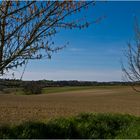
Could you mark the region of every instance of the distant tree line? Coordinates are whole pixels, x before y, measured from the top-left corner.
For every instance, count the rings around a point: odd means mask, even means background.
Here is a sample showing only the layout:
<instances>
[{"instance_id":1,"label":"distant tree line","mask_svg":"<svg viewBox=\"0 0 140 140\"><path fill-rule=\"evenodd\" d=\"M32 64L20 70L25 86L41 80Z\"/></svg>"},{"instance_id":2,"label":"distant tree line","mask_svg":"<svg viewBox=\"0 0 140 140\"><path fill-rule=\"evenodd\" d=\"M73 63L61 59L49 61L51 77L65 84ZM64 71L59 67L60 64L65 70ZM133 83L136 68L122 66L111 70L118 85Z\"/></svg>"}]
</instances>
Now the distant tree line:
<instances>
[{"instance_id":1,"label":"distant tree line","mask_svg":"<svg viewBox=\"0 0 140 140\"><path fill-rule=\"evenodd\" d=\"M41 94L43 90L43 88L55 87L59 87L70 86L70 87L75 86L113 86L117 85L121 86L130 85L128 86L136 85L140 85L140 83L138 82L118 82L114 81L110 82L105 82L89 81L79 81L75 80L67 81L59 81L47 80L31 81L25 81L13 79L0 79L0 93L10 93L15 92L19 90L25 93L26 94Z\"/></svg>"},{"instance_id":2,"label":"distant tree line","mask_svg":"<svg viewBox=\"0 0 140 140\"><path fill-rule=\"evenodd\" d=\"M56 87L71 86L101 86L116 85L132 85L132 83L133 82L123 82L115 81L109 82L105 82L89 81L79 81L75 80L67 81L59 81L47 80L31 81L24 81L18 80L14 79L16 80L6 79L0 79L0 90L4 88L16 88L14 87L19 88L24 86L24 85L28 86L26 85L30 85L34 84L43 87L41 88L48 87ZM138 82L134 82L133 84L136 85L140 85L140 83Z\"/></svg>"}]
</instances>

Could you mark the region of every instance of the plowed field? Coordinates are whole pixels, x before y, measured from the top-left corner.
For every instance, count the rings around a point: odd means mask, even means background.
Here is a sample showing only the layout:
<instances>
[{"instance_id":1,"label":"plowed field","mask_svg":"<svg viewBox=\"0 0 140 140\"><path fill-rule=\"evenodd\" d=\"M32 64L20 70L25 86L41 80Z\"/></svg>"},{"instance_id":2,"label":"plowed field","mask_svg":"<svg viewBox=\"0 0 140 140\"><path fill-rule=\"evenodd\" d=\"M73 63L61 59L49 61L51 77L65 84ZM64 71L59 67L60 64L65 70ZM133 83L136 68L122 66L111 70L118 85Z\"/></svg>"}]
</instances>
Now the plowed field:
<instances>
[{"instance_id":1,"label":"plowed field","mask_svg":"<svg viewBox=\"0 0 140 140\"><path fill-rule=\"evenodd\" d=\"M91 89L72 91L63 92L37 95L24 95L4 94L0 94L0 124L5 123L19 123L25 121L34 120L45 121L52 118L63 116L70 116L75 115L79 113L85 112L100 113L108 112L113 113L133 114L134 115L140 116L140 93L137 93L132 90L131 87L127 87L115 86L115 87L100 88L100 87Z\"/></svg>"}]
</instances>

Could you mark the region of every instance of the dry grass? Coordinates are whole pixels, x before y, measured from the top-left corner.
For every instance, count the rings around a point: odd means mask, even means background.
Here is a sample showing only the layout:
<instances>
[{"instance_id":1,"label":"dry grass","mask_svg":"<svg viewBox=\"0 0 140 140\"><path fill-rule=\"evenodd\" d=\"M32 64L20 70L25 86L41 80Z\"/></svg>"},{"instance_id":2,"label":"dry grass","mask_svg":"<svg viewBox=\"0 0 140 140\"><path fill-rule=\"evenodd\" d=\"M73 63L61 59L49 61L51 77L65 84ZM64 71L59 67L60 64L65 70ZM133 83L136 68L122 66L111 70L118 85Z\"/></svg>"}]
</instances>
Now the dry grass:
<instances>
[{"instance_id":1,"label":"dry grass","mask_svg":"<svg viewBox=\"0 0 140 140\"><path fill-rule=\"evenodd\" d=\"M89 89L85 90L74 91L59 93L48 94L36 95L17 95L9 94L5 95L1 94L0 97L0 124L7 123L19 123L25 121L34 120L45 121L49 119L61 116L68 116L75 115L82 112L94 112L99 113L105 112L129 114L140 116L140 92L139 94L134 92L131 88L132 87L114 87L102 88L98 87L98 88Z\"/></svg>"}]
</instances>

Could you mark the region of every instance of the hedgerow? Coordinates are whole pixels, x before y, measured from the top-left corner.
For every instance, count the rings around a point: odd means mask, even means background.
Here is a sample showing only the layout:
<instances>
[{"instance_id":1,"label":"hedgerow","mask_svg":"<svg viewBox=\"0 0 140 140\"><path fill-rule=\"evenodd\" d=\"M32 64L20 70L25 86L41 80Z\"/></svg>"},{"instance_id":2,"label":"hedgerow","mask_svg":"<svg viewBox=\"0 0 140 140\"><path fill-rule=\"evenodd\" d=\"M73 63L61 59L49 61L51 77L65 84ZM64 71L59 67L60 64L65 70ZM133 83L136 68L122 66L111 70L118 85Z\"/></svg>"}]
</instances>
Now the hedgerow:
<instances>
[{"instance_id":1,"label":"hedgerow","mask_svg":"<svg viewBox=\"0 0 140 140\"><path fill-rule=\"evenodd\" d=\"M25 139L23 138L30 139L43 139L41 138L55 139L59 138L60 139L77 139L75 138L84 139L103 139L108 138L106 139L120 138L124 138L128 139L129 138L138 138L136 139L140 138L140 117L130 116L131 115L110 114L88 114L84 113L86 114L81 114L77 116L68 118L61 118L49 121L47 123L39 122L26 122L19 125L13 126L0 126L0 137L1 139L6 138L11 138L16 139L14 138L21 139L19 138Z\"/></svg>"}]
</instances>

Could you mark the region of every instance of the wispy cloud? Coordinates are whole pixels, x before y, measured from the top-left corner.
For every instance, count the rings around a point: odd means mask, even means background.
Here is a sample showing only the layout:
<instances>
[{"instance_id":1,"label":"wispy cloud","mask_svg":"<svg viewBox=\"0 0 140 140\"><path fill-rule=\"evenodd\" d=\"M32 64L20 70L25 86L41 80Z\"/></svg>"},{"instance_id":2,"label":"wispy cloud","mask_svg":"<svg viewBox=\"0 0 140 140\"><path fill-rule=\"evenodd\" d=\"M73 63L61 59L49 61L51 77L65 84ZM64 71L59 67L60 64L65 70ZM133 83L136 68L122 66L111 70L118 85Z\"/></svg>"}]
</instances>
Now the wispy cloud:
<instances>
[{"instance_id":1,"label":"wispy cloud","mask_svg":"<svg viewBox=\"0 0 140 140\"><path fill-rule=\"evenodd\" d=\"M71 47L67 50L69 51L76 52L86 51L84 50L86 49L82 48Z\"/></svg>"}]
</instances>

